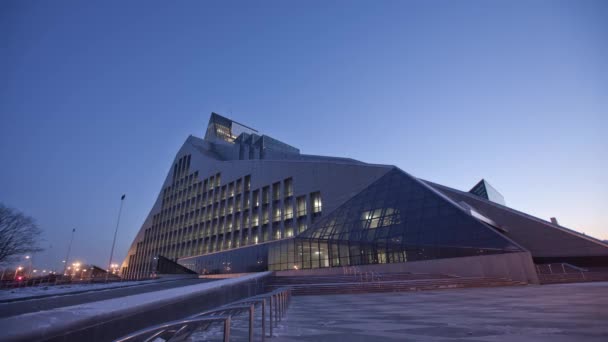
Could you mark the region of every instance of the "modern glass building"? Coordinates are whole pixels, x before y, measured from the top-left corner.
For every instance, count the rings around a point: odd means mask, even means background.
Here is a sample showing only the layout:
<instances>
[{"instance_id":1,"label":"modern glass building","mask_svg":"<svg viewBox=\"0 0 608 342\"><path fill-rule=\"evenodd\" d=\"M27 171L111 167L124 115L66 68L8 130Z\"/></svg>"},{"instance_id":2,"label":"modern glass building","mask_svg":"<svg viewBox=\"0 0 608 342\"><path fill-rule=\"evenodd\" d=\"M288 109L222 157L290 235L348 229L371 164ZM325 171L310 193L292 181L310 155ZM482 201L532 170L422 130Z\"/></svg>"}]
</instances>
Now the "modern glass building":
<instances>
[{"instance_id":1,"label":"modern glass building","mask_svg":"<svg viewBox=\"0 0 608 342\"><path fill-rule=\"evenodd\" d=\"M568 261L580 265L608 265L608 245L598 240L506 207L502 196L483 179L468 193L416 178L394 166L369 164L352 159L301 154L299 149L260 133L254 129L212 112L204 139L190 135L178 152L154 205L132 244L122 267L123 276L130 278L146 277L158 270L158 260L172 260L200 274L325 268L355 265L397 263L528 251L536 262Z\"/></svg>"}]
</instances>

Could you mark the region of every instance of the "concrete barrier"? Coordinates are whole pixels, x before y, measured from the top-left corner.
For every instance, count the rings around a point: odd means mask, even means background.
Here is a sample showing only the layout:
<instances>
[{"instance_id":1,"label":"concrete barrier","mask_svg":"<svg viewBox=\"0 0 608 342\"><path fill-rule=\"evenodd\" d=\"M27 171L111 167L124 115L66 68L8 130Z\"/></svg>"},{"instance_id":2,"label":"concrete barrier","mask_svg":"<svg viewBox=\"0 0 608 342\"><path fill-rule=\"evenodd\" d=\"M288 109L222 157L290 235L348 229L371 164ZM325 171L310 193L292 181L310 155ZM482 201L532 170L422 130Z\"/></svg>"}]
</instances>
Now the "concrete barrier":
<instances>
[{"instance_id":1,"label":"concrete barrier","mask_svg":"<svg viewBox=\"0 0 608 342\"><path fill-rule=\"evenodd\" d=\"M263 293L266 280L272 272L263 272L234 278L123 297L10 317L0 320L0 331L2 341L58 341L62 342L77 341L97 342L110 341L133 331L152 325L189 316L239 299Z\"/></svg>"}]
</instances>

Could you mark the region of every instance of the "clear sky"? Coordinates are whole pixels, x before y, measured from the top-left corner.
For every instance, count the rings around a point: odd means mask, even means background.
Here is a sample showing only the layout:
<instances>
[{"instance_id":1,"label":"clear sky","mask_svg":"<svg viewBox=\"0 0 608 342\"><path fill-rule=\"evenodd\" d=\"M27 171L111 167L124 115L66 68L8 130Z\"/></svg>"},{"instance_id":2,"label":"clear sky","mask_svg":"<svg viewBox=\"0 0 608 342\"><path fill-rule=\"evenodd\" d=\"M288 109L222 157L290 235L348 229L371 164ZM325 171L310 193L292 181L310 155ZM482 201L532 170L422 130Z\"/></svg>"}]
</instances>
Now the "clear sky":
<instances>
[{"instance_id":1,"label":"clear sky","mask_svg":"<svg viewBox=\"0 0 608 342\"><path fill-rule=\"evenodd\" d=\"M127 193L114 259L121 261L154 202L176 152L190 133L202 137L211 111L216 111L299 148L304 153L351 157L371 163L394 164L416 176L467 191L483 176L504 195L509 206L546 219L555 215L562 225L608 240L608 1L263 1L259 2L163 1L4 1L0 2L0 201L35 217L45 232L43 245L47 251L33 257L37 267L58 267L65 255L71 229L77 229L71 257L101 265L107 265L121 194Z\"/></svg>"}]
</instances>

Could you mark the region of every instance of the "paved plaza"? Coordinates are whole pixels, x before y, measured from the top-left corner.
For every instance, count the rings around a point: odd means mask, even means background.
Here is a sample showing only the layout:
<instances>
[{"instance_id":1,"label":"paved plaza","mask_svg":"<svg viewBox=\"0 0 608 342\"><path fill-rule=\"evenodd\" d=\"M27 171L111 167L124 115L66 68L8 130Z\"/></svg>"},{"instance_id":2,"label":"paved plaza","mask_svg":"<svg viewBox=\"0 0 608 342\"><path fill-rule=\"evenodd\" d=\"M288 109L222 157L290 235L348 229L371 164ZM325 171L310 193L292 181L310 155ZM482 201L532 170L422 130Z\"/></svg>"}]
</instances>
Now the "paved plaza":
<instances>
[{"instance_id":1,"label":"paved plaza","mask_svg":"<svg viewBox=\"0 0 608 342\"><path fill-rule=\"evenodd\" d=\"M488 288L354 295L304 296L294 297L287 316L274 332L273 342L310 341L339 341L344 342L367 341L549 341L553 342L570 341L608 341L608 282L595 283L566 284L554 285Z\"/></svg>"}]
</instances>

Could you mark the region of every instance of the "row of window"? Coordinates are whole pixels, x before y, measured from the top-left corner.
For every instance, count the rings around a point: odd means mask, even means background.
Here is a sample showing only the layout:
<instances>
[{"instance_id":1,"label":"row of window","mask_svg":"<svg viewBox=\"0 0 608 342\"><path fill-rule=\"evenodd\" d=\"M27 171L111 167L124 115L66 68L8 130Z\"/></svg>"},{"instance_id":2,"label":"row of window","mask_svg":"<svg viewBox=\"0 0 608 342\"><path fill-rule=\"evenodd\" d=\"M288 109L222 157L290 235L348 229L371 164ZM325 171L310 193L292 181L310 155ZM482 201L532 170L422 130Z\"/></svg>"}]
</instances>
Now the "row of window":
<instances>
[{"instance_id":1,"label":"row of window","mask_svg":"<svg viewBox=\"0 0 608 342\"><path fill-rule=\"evenodd\" d=\"M198 172L176 179L163 193L164 204L161 212L153 217L153 226L145 230L145 237L138 249L146 254L154 253L175 257L206 253L293 236L295 233L289 221L297 217L303 218L297 222L298 232L305 230L307 222L307 203L311 203L312 213L318 216L322 210L321 193L311 193L307 202L307 196L300 196L293 200L293 179L288 178L281 182L250 191L250 175L221 186L221 177L219 173L196 183ZM184 193L191 197L169 207L178 193L182 198ZM217 198L218 202L204 202L204 198ZM272 207L270 200L272 194Z\"/></svg>"}]
</instances>

